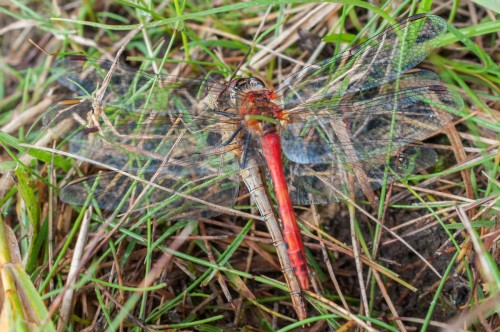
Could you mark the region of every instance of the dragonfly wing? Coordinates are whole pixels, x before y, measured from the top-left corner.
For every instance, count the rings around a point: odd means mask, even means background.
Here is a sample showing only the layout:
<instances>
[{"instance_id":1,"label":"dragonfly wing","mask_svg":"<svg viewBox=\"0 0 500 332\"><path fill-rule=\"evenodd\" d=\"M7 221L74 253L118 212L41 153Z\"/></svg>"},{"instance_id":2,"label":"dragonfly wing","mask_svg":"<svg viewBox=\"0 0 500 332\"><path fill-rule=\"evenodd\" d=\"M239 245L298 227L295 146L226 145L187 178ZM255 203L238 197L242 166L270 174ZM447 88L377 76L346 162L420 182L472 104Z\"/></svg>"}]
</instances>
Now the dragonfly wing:
<instances>
[{"instance_id":1,"label":"dragonfly wing","mask_svg":"<svg viewBox=\"0 0 500 332\"><path fill-rule=\"evenodd\" d=\"M223 120L208 107L196 109L194 105L185 105L181 110L180 105L165 104L168 111L159 111L148 109L126 109L104 103L93 107L93 100L86 99L67 105L67 102L55 106L53 110L47 113L44 120L46 129L53 131L63 128L61 132L55 133L64 138L63 143L69 142L70 152L82 157L117 168L133 168L150 160L159 162L167 158L189 165L190 159L197 160L203 155L210 153L220 153L233 150L237 148L235 141L230 144L223 145L225 137L234 131L234 125ZM180 98L172 96L172 103L180 101Z\"/></svg>"},{"instance_id":2,"label":"dragonfly wing","mask_svg":"<svg viewBox=\"0 0 500 332\"><path fill-rule=\"evenodd\" d=\"M348 165L341 159L331 161L330 163L310 165L294 163L289 160L285 162L285 172L288 179L291 199L296 204L302 205L317 204L323 204L345 200L350 197L349 193L354 190L356 197L362 196L367 183L370 190L375 190L379 188L385 183L390 183L432 166L437 160L437 155L433 149L417 146L407 146L389 158L388 164L384 155L369 160L359 161ZM348 173L351 173L354 180L351 187L348 180ZM384 173L387 168L387 177L384 179Z\"/></svg>"},{"instance_id":3,"label":"dragonfly wing","mask_svg":"<svg viewBox=\"0 0 500 332\"><path fill-rule=\"evenodd\" d=\"M441 36L447 31L446 21L437 16L426 14L419 14L400 21L396 24L363 43L345 52L331 58L305 68L283 81L277 89L278 94L282 96L283 109L292 109L298 105L326 100L376 87L395 80L401 74L414 67L426 58L439 44Z\"/></svg>"},{"instance_id":4,"label":"dragonfly wing","mask_svg":"<svg viewBox=\"0 0 500 332\"><path fill-rule=\"evenodd\" d=\"M226 184L226 180L238 181L236 174L239 168L238 161L235 155L239 147L239 140L235 139L228 142L227 138L235 132L237 123L227 115L217 113L213 108L215 98L225 86L203 80L192 80L157 76L121 67L111 77L110 91L102 103L91 98L62 102L46 115L44 121L47 129L54 130L64 121L67 132L61 134L69 141L70 151L74 154L88 159L103 168L133 170L133 174L150 174L157 171L162 175L159 180L166 181L164 188L183 188L187 190L203 181L213 182L213 188L223 189L236 195L238 186ZM70 88L87 86L91 89L95 89L97 83L88 83L87 78L92 76L91 82L101 80L99 64L106 68L107 62L92 62L88 70L79 60L64 64L70 66L69 74L60 76L74 83ZM115 200L116 193L108 193L112 180L106 181L107 176L97 188L103 198L102 206L114 208L110 201ZM207 198L209 202L221 203L228 195L212 195ZM200 198L206 196L207 189L193 191L192 196ZM137 86L124 92L121 87L126 83ZM146 90L138 85L148 78ZM89 185L94 178L80 182L81 185ZM91 71L84 76L75 76L77 72ZM84 191L75 184L75 192ZM229 200L225 205L230 206L233 202ZM140 184L134 192L142 189ZM146 176L140 179L151 180ZM121 184L125 188L129 188L126 184ZM65 193L71 192L69 187Z\"/></svg>"},{"instance_id":5,"label":"dragonfly wing","mask_svg":"<svg viewBox=\"0 0 500 332\"><path fill-rule=\"evenodd\" d=\"M287 158L296 163L313 164L319 163L324 164L343 156L345 163L355 163L359 160L366 160L390 153L415 141L424 139L439 130L452 119L451 113L455 113L463 107L463 101L445 87L433 73L425 70L419 70L402 76L399 80L399 85L387 84L355 94L345 101L340 101L333 103L323 103L288 113L288 121L284 123L281 129L282 147Z\"/></svg>"},{"instance_id":6,"label":"dragonfly wing","mask_svg":"<svg viewBox=\"0 0 500 332\"><path fill-rule=\"evenodd\" d=\"M186 91L194 97L198 98L208 92L218 95L224 90L225 86L209 80L177 77L172 75L157 75L144 71L135 69L121 63L114 63L110 61L97 59L79 55L67 56L57 60L51 70L51 74L60 84L79 96L90 97L94 95L97 90L105 85L103 100L109 103L113 102L122 106L132 105L136 108L140 108L152 98L157 100L163 96L172 92ZM161 108L161 104L152 102L151 104ZM104 79L110 74L108 82Z\"/></svg>"},{"instance_id":7,"label":"dragonfly wing","mask_svg":"<svg viewBox=\"0 0 500 332\"><path fill-rule=\"evenodd\" d=\"M60 196L63 201L69 204L82 206L87 199L92 194L92 203L103 210L110 211L118 210L121 214L127 211L134 213L147 211L154 214L156 218L165 217L169 218L208 217L216 215L215 211L206 208L208 203L223 207L231 207L239 190L238 171L229 165L226 169L215 172L207 162L201 162L197 164L192 164L189 168L176 166L172 164L150 166L146 169L121 170L117 172L108 171L78 179L63 187Z\"/></svg>"}]
</instances>

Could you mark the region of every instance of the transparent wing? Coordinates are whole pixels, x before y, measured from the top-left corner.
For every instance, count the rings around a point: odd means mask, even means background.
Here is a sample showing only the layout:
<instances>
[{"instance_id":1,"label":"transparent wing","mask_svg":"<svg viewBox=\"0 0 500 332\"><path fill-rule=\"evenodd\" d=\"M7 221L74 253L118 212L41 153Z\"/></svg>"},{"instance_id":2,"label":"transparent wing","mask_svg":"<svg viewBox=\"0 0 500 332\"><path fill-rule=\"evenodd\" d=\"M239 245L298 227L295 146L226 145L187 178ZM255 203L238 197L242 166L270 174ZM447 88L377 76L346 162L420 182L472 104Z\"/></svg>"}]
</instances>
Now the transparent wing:
<instances>
[{"instance_id":1,"label":"transparent wing","mask_svg":"<svg viewBox=\"0 0 500 332\"><path fill-rule=\"evenodd\" d=\"M143 168L113 172L109 171L78 179L65 186L61 191L60 197L64 202L75 205L82 205L91 194L93 204L104 210L123 212L129 211L134 213L144 212L147 207L149 213L153 213L156 218L165 217L169 218L206 217L217 215L216 211L211 210L206 206L211 203L221 207L232 207L235 197L239 190L239 171L230 165L216 171L206 161L191 165L187 168L172 164L160 165L153 165Z\"/></svg>"},{"instance_id":2,"label":"transparent wing","mask_svg":"<svg viewBox=\"0 0 500 332\"><path fill-rule=\"evenodd\" d=\"M129 104L135 107L146 106L143 104L153 103L165 94L169 94L173 91L179 94L183 91L188 93L192 97L199 98L210 93L215 96L221 93L227 86L208 80L188 78L166 75L157 75L147 72L134 69L126 65L119 63L114 64L110 61L91 58L80 55L66 56L56 61L51 71L52 76L63 86L74 92L77 96L90 97L100 88L106 85L104 96L104 101L111 102L124 106ZM109 81L105 82L105 78L110 71L111 73Z\"/></svg>"},{"instance_id":3,"label":"transparent wing","mask_svg":"<svg viewBox=\"0 0 500 332\"><path fill-rule=\"evenodd\" d=\"M439 43L441 37L446 31L446 22L440 17L424 14L420 14L405 19L364 43L337 56L306 68L285 80L277 90L287 117L282 123L281 134L283 151L288 160L287 167L292 199L299 204L324 203L339 200L339 192L346 193L347 173L354 175L354 186L357 194L378 188L382 184L384 171L390 167L388 182L426 168L436 162L435 151L412 145L416 141L421 140L441 129L463 105L462 100L448 90L433 72L422 70L409 71L427 57ZM386 166L386 158L392 161Z\"/></svg>"},{"instance_id":4,"label":"transparent wing","mask_svg":"<svg viewBox=\"0 0 500 332\"><path fill-rule=\"evenodd\" d=\"M439 43L442 35L446 32L447 24L443 19L437 16L426 14L419 14L403 20L358 46L336 56L306 68L292 75L280 84L276 92L282 96L282 107L290 110L299 105L304 108L308 104L315 104L336 98L340 96L373 88L392 81L406 71L414 67L426 58Z\"/></svg>"},{"instance_id":5,"label":"transparent wing","mask_svg":"<svg viewBox=\"0 0 500 332\"><path fill-rule=\"evenodd\" d=\"M398 86L388 84L356 93L345 100L330 104L320 104L291 112L281 128L282 148L288 162L287 166L292 200L298 204L323 204L341 199L339 192L347 193L346 171L354 175L356 196L378 188L383 184L387 157L390 158L388 183L427 168L435 163L437 159L435 152L431 149L415 146L415 141L422 140L439 130L452 119L452 114L464 107L461 98L449 91L432 72L420 70L405 74L398 81Z\"/></svg>"},{"instance_id":6,"label":"transparent wing","mask_svg":"<svg viewBox=\"0 0 500 332\"><path fill-rule=\"evenodd\" d=\"M172 162L188 166L191 161L196 162L203 156L211 156L234 150L237 146L239 140L235 140L230 144L224 144L224 137L232 133L234 125L214 113L208 108L201 110L199 114L185 112L179 109L174 110L166 104L167 111L158 111L146 109L134 110L120 108L112 105L102 104L93 107L92 100L71 100L63 102L46 114L44 119L47 129L52 130L59 127L64 120L65 133L55 133L65 138L65 142L69 142L70 152L83 157L118 168L132 168L148 160ZM173 101L179 98L172 96Z\"/></svg>"},{"instance_id":7,"label":"transparent wing","mask_svg":"<svg viewBox=\"0 0 500 332\"><path fill-rule=\"evenodd\" d=\"M236 130L237 122L226 115L217 113L212 107L214 99L226 87L209 81L159 77L121 67L113 75L105 103L96 103L94 99L72 100L61 103L45 115L44 122L49 131L60 127L61 122L65 122L66 133L58 133L69 141L70 152L114 169L124 170L129 176L112 172L83 179L68 185L62 192L62 200L75 204L82 204L90 192L96 195L99 207L108 210L115 210L121 202L118 198L127 195L132 199L146 189L147 193L133 209L139 209L150 204L173 208L181 206L189 207L187 195L224 206L231 206L238 191L239 167L235 152L239 147L239 140L226 141ZM70 68L65 76L61 74L59 79L80 87L96 88L88 82L102 82L101 68L96 68L94 61L90 67L78 60L69 59L59 64ZM137 89L123 90L128 83L141 82L147 78L148 90L137 85ZM85 76L78 76L78 71L85 72ZM99 62L105 66L108 62Z\"/></svg>"},{"instance_id":8,"label":"transparent wing","mask_svg":"<svg viewBox=\"0 0 500 332\"><path fill-rule=\"evenodd\" d=\"M345 200L353 189L356 197L366 195L365 188L372 191L381 187L385 183L387 184L409 176L433 165L437 162L437 155L433 149L417 146L407 146L390 156L388 165L386 161L386 156L380 156L367 160L348 163L340 157L328 163L318 164L300 164L289 161L285 161L285 173L289 184L290 196L293 203L301 205L316 204L325 204ZM348 172L353 176L352 189L349 185ZM384 178L386 167L389 175Z\"/></svg>"},{"instance_id":9,"label":"transparent wing","mask_svg":"<svg viewBox=\"0 0 500 332\"><path fill-rule=\"evenodd\" d=\"M398 81L399 85L387 84L355 94L345 101L327 102L310 105L303 109L297 107L294 111L286 113L289 119L282 124L281 133L283 150L287 158L294 162L306 164L328 163L344 155L345 163L366 160L390 153L415 141L423 139L441 129L452 117L451 113L455 113L463 107L462 100L446 88L434 73L424 70L404 74Z\"/></svg>"}]
</instances>

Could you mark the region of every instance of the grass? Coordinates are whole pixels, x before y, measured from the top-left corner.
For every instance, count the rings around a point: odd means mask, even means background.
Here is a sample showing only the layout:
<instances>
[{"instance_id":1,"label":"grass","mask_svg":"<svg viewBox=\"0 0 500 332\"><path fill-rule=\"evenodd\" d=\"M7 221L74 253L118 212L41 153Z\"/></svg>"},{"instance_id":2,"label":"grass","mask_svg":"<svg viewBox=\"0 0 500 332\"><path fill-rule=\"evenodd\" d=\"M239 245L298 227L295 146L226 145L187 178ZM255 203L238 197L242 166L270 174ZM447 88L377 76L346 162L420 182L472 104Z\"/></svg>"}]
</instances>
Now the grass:
<instances>
[{"instance_id":1,"label":"grass","mask_svg":"<svg viewBox=\"0 0 500 332\"><path fill-rule=\"evenodd\" d=\"M491 331L498 329L500 272L498 266L500 87L498 40L500 21L495 19L493 2L470 5L458 1L384 2L377 6L354 0L337 3L316 3L312 1L188 2L74 2L57 8L51 0L34 2L13 1L0 9L2 53L0 79L0 247L4 330L77 330L88 328L99 330L230 330L234 329L291 330L295 328L336 329L410 330ZM298 323L271 238L243 188L236 206L221 205L222 215L198 215L190 200L167 201L140 214L109 213L96 203L100 195L114 194L97 183L87 183L96 195L87 196L80 206L70 206L57 199L62 187L74 178L97 173L81 156L53 152L68 151L66 139L45 134L41 118L52 120L51 129L64 125L51 106L69 95L57 82L53 70L55 59L65 54L81 54L112 59L120 52L134 66L150 72L167 72L186 77L228 79L243 60L238 76L255 76L274 86L306 63L313 63L371 37L399 19L423 10L443 17L450 25L437 50L419 66L431 69L465 100L465 107L442 133L425 141L440 155L437 165L376 192L378 199L375 205L359 200L322 206L296 206L296 210L307 246L308 263L315 287L304 294L309 318ZM129 104L141 99L152 103L160 96L137 85L120 98ZM230 181L221 183L215 203L222 203L236 188ZM298 38L299 28L332 42L324 47L314 43L314 37ZM208 183L202 183L186 192L200 198ZM140 189L147 174L130 170ZM115 123L126 124L109 108L103 110ZM48 52L59 56L48 56L28 42L28 37ZM134 165L150 165L135 153ZM87 92L97 99L106 97L90 88ZM127 208L127 195L117 201ZM100 183L108 184L105 173ZM160 187L146 198L165 189Z\"/></svg>"}]
</instances>

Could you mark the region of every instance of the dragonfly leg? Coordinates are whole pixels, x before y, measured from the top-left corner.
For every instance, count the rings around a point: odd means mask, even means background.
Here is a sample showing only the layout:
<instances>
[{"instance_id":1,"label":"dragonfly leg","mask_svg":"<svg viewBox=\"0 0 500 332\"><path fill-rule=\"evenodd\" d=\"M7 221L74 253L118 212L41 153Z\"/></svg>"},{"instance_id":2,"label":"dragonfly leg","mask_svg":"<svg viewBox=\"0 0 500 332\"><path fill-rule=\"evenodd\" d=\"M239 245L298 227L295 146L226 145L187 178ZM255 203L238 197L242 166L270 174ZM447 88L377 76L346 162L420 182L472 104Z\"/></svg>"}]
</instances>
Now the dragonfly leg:
<instances>
[{"instance_id":1,"label":"dragonfly leg","mask_svg":"<svg viewBox=\"0 0 500 332\"><path fill-rule=\"evenodd\" d=\"M213 113L219 115L228 117L233 118L239 116L238 114L222 111L214 110Z\"/></svg>"},{"instance_id":2,"label":"dragonfly leg","mask_svg":"<svg viewBox=\"0 0 500 332\"><path fill-rule=\"evenodd\" d=\"M243 129L243 125L240 125L231 135L226 141L221 144L221 146L226 146L230 144L235 138L238 134Z\"/></svg>"},{"instance_id":3,"label":"dragonfly leg","mask_svg":"<svg viewBox=\"0 0 500 332\"><path fill-rule=\"evenodd\" d=\"M249 133L247 133L245 140L245 145L243 151L242 156L239 163L240 168L244 169L245 168L246 168L248 154L250 141L251 141L251 138Z\"/></svg>"}]
</instances>

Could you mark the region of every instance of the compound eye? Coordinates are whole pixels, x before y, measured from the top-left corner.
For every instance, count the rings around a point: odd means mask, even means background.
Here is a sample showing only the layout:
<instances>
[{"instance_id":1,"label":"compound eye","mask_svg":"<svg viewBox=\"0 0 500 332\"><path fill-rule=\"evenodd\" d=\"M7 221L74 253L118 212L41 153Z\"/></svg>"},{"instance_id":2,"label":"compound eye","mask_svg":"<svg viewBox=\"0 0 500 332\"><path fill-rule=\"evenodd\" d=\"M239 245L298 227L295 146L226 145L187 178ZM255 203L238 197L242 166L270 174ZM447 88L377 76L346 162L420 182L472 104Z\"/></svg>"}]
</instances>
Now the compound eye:
<instances>
[{"instance_id":1,"label":"compound eye","mask_svg":"<svg viewBox=\"0 0 500 332\"><path fill-rule=\"evenodd\" d=\"M230 82L229 87L229 93L230 101L235 105L237 105L240 98L243 93L250 91L256 91L266 89L265 85L260 79L256 78L239 78L234 80Z\"/></svg>"},{"instance_id":2,"label":"compound eye","mask_svg":"<svg viewBox=\"0 0 500 332\"><path fill-rule=\"evenodd\" d=\"M266 89L266 87L263 81L257 78L249 78L247 83L248 87L247 89L257 90L261 90Z\"/></svg>"},{"instance_id":3,"label":"compound eye","mask_svg":"<svg viewBox=\"0 0 500 332\"><path fill-rule=\"evenodd\" d=\"M229 97L232 104L237 106L239 97L241 95L242 91L242 86L244 86L247 79L239 78L240 79L235 79L230 82L229 85Z\"/></svg>"}]
</instances>

